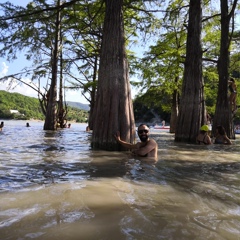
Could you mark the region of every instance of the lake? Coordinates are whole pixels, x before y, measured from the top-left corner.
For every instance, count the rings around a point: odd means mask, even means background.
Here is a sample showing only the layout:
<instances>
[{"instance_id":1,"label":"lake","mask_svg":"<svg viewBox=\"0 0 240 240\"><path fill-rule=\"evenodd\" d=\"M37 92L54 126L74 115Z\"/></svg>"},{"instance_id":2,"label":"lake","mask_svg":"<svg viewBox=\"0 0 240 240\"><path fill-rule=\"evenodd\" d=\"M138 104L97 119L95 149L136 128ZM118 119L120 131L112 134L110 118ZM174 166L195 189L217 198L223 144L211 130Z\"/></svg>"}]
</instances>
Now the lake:
<instances>
[{"instance_id":1,"label":"lake","mask_svg":"<svg viewBox=\"0 0 240 240\"><path fill-rule=\"evenodd\" d=\"M134 157L127 152L117 152L95 151L90 149L91 132L85 132L86 124L72 123L71 128L63 129L56 131L43 131L43 122L29 121L31 127L26 127L26 121L12 121L0 120L6 123L0 135L0 239L50 239L102 240L167 239L187 240L200 239L235 240L240 238L240 135L233 141L233 145L218 145L204 146L174 142L174 135L167 132L151 129L151 136L158 142L158 161L154 163L143 158Z\"/></svg>"}]
</instances>

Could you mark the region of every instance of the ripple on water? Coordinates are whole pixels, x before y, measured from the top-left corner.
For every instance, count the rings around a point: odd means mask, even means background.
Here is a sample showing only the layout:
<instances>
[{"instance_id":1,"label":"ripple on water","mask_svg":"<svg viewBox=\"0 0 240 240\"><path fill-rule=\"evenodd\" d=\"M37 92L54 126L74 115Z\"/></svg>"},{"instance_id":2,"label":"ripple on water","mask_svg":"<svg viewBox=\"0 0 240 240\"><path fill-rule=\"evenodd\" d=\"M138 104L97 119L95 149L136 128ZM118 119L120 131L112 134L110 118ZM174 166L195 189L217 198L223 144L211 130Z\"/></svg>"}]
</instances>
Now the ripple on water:
<instances>
[{"instance_id":1,"label":"ripple on water","mask_svg":"<svg viewBox=\"0 0 240 240\"><path fill-rule=\"evenodd\" d=\"M0 155L0 207L0 229L2 238L21 239L28 238L61 239L96 239L96 235L101 239L190 239L239 239L240 164L239 155L240 143L237 139L232 146L220 146L213 145L208 147L174 142L173 136L166 133L153 134L159 145L159 161L154 164L137 157L133 157L126 153L98 151L92 151L90 147L90 140L91 134L85 132L83 128L72 125L72 128L55 132L42 130L42 126L31 123L31 129L22 126L8 125L6 122L6 127L0 137L2 139Z\"/></svg>"}]
</instances>

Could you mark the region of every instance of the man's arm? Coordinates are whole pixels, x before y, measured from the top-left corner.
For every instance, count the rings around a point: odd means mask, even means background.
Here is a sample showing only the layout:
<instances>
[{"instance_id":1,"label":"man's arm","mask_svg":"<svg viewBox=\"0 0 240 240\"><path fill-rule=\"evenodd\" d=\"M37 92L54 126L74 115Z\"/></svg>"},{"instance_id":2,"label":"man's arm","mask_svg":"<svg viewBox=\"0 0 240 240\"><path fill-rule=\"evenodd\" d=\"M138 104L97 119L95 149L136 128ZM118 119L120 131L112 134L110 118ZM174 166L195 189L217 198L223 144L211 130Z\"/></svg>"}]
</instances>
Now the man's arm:
<instances>
[{"instance_id":1,"label":"man's arm","mask_svg":"<svg viewBox=\"0 0 240 240\"><path fill-rule=\"evenodd\" d=\"M122 140L121 140L120 136L120 132L117 132L114 136L117 142L121 144L123 147L130 149L135 149L139 148L139 144L137 143L138 144L133 144L126 142Z\"/></svg>"},{"instance_id":2,"label":"man's arm","mask_svg":"<svg viewBox=\"0 0 240 240\"><path fill-rule=\"evenodd\" d=\"M156 147L157 149L157 144L155 140L151 139L147 142L147 144L133 151L133 153L134 153L140 156L145 156L155 149Z\"/></svg>"}]
</instances>

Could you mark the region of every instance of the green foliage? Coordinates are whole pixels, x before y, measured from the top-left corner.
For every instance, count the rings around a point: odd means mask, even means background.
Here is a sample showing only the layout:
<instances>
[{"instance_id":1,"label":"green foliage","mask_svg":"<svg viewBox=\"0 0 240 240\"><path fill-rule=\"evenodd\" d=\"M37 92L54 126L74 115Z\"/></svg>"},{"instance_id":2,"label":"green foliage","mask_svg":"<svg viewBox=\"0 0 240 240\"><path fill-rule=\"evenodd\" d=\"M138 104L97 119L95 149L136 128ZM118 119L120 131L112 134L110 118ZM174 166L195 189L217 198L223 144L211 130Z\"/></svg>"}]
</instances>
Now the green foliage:
<instances>
[{"instance_id":1,"label":"green foliage","mask_svg":"<svg viewBox=\"0 0 240 240\"><path fill-rule=\"evenodd\" d=\"M83 110L80 110L76 108L70 107L68 107L67 120L69 121L73 121L81 123L87 123L88 119L88 112Z\"/></svg>"},{"instance_id":2,"label":"green foliage","mask_svg":"<svg viewBox=\"0 0 240 240\"><path fill-rule=\"evenodd\" d=\"M136 97L136 98L133 103L135 120L138 122L149 122L155 117L153 113L157 114L160 118L166 120L164 121L170 122L171 104L171 99L168 94L164 94L164 91L160 88L150 88L146 93Z\"/></svg>"},{"instance_id":3,"label":"green foliage","mask_svg":"<svg viewBox=\"0 0 240 240\"><path fill-rule=\"evenodd\" d=\"M150 49L146 51L143 58L139 59L135 66L139 73L139 77L138 81L133 83L135 86L139 87L141 92L145 92L145 95L139 95L134 102L135 106L140 108L137 112L135 108L136 117L141 116L150 108L162 110L170 113L171 109L171 95L176 89L181 96L181 87L184 67L187 30L188 6L189 1L169 0L166 13L163 18L164 20L160 26L160 32L158 35L158 41L151 41ZM203 25L202 34L203 56L204 93L205 97L207 111L212 117L215 113L219 78L217 68L217 64L219 56L220 46L220 14L210 6L208 1L203 1ZM231 57L229 72L236 80L239 86L238 81L240 69L240 59L238 51L239 45L240 32L234 32L230 50L230 59ZM147 107L147 109L141 110L141 106ZM238 119L239 110L234 119ZM240 99L238 96L238 105L240 105Z\"/></svg>"},{"instance_id":4,"label":"green foliage","mask_svg":"<svg viewBox=\"0 0 240 240\"><path fill-rule=\"evenodd\" d=\"M177 90L179 93L182 80L184 65L183 65L185 53L186 35L186 29L182 23L185 21L186 15L174 14L167 13L164 19L166 21L160 26L162 30L161 34L158 36L159 40L155 44L150 46L149 51L145 53L144 57L136 63L136 68L142 73L140 77L142 79L136 85L140 86L141 90L148 89L145 97L145 104L153 104L154 102L156 108L160 107L159 111L168 112L170 115L171 109L171 100L173 92ZM180 15L180 18L175 17Z\"/></svg>"},{"instance_id":5,"label":"green foliage","mask_svg":"<svg viewBox=\"0 0 240 240\"><path fill-rule=\"evenodd\" d=\"M45 118L42 112L39 102L39 100L35 98L22 95L18 93L11 93L4 91L0 90L0 118L5 119L17 119L26 120L33 119L44 120ZM87 122L88 113L87 111L78 109L79 108L68 107L68 111L67 118L68 121L85 122ZM10 113L10 110L18 110L19 114L16 114Z\"/></svg>"},{"instance_id":6,"label":"green foliage","mask_svg":"<svg viewBox=\"0 0 240 240\"><path fill-rule=\"evenodd\" d=\"M214 115L215 111L216 102L217 98L218 86L218 75L216 71L216 68L210 66L205 69L204 70L203 74L204 78L204 92L205 96L206 108L207 112L212 116Z\"/></svg>"},{"instance_id":7,"label":"green foliage","mask_svg":"<svg viewBox=\"0 0 240 240\"><path fill-rule=\"evenodd\" d=\"M30 118L43 120L44 118L43 114L42 114L38 99L30 97L25 96L18 93L9 93L5 91L0 91L0 115L3 118L26 119L30 119ZM21 114L12 114L11 115L10 110L19 110L17 111Z\"/></svg>"}]
</instances>

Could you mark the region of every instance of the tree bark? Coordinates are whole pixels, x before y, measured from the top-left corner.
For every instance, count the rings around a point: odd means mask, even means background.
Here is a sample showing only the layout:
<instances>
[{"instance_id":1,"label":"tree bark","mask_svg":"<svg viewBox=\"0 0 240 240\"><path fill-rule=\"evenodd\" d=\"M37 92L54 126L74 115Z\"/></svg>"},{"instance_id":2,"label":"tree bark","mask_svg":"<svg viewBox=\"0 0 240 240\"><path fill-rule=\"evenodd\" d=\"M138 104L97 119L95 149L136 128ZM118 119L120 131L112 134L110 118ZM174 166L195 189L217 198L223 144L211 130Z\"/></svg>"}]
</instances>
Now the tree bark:
<instances>
[{"instance_id":1,"label":"tree bark","mask_svg":"<svg viewBox=\"0 0 240 240\"><path fill-rule=\"evenodd\" d=\"M94 108L94 120L93 124L92 147L104 150L125 150L116 141L114 137L115 132L120 130L121 138L124 140L130 142L134 142L135 136L135 125L129 78L128 71L128 66L125 47L123 17L123 0L105 0L106 8L104 24L102 45L101 52L99 71L98 87L97 92L96 104Z\"/></svg>"},{"instance_id":2,"label":"tree bark","mask_svg":"<svg viewBox=\"0 0 240 240\"><path fill-rule=\"evenodd\" d=\"M186 56L184 72L182 89L182 93L180 103L179 113L176 130L175 137L175 141L190 142L196 142L196 137L199 131L200 127L203 123L202 121L204 113L203 109L205 108L203 94L202 64L202 56L201 37L202 23L201 25L202 17L202 7L201 9L202 1L200 0L190 0L188 30L186 52Z\"/></svg>"},{"instance_id":3,"label":"tree bark","mask_svg":"<svg viewBox=\"0 0 240 240\"><path fill-rule=\"evenodd\" d=\"M88 125L91 130L93 129L93 125L94 121L93 117L94 111L96 100L96 96L97 88L95 83L97 82L98 63L98 56L95 56L93 71L93 81L92 90L90 92L91 97L90 104L90 109L88 119Z\"/></svg>"},{"instance_id":4,"label":"tree bark","mask_svg":"<svg viewBox=\"0 0 240 240\"><path fill-rule=\"evenodd\" d=\"M60 0L58 0L58 4L56 22L56 29L54 42L52 60L52 74L48 100L47 104L47 108L45 121L44 126L44 130L56 130L57 128L57 84L58 64L58 55L60 36Z\"/></svg>"},{"instance_id":5,"label":"tree bark","mask_svg":"<svg viewBox=\"0 0 240 240\"><path fill-rule=\"evenodd\" d=\"M233 118L229 104L228 93L228 89L229 67L229 46L230 42L229 35L229 30L230 16L228 13L228 0L221 0L221 33L220 54L218 64L219 81L218 90L217 100L215 114L213 121L213 134L217 126L217 125L221 125L225 128L227 135L231 138L235 138L235 135L233 125Z\"/></svg>"},{"instance_id":6,"label":"tree bark","mask_svg":"<svg viewBox=\"0 0 240 240\"><path fill-rule=\"evenodd\" d=\"M63 88L64 90L63 81L63 60L62 49L61 47L60 54L60 70L59 87L59 98L58 102L57 117L57 124L58 124L60 128L65 128L67 123L66 117L67 113L67 108L66 101L64 105L63 94ZM61 45L62 43L62 35L61 37Z\"/></svg>"},{"instance_id":7,"label":"tree bark","mask_svg":"<svg viewBox=\"0 0 240 240\"><path fill-rule=\"evenodd\" d=\"M173 94L172 95L172 103L171 110L170 127L170 133L175 133L176 129L177 117L178 119L179 105L178 101L179 99L179 95L177 90L174 90Z\"/></svg>"}]
</instances>

